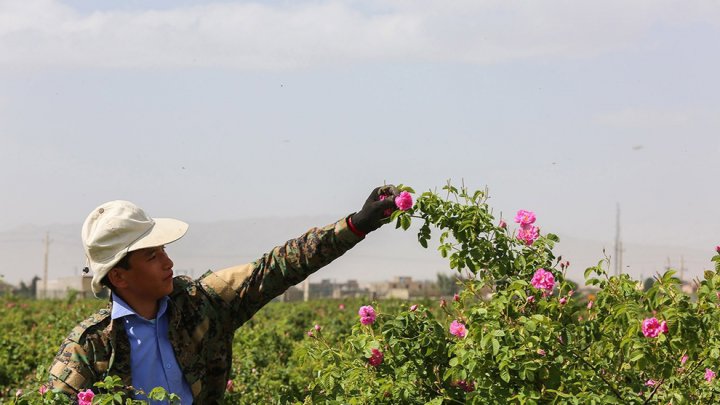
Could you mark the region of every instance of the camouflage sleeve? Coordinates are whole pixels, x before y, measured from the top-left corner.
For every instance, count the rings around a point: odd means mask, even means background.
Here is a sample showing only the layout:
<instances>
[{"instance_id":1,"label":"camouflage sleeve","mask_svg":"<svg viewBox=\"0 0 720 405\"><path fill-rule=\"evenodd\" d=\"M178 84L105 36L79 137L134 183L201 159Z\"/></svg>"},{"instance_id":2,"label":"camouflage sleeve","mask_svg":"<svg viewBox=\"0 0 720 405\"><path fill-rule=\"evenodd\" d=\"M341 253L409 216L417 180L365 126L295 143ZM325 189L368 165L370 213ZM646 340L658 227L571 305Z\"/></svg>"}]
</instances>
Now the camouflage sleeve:
<instances>
[{"instance_id":1,"label":"camouflage sleeve","mask_svg":"<svg viewBox=\"0 0 720 405\"><path fill-rule=\"evenodd\" d=\"M200 280L200 285L212 295L219 297L229 308L233 328L237 328L249 319L262 307L271 300L343 254L362 239L350 230L344 217L336 223L320 228L311 229L301 236L275 248L255 262L205 274Z\"/></svg>"},{"instance_id":2,"label":"camouflage sleeve","mask_svg":"<svg viewBox=\"0 0 720 405\"><path fill-rule=\"evenodd\" d=\"M95 382L95 375L88 361L88 350L76 341L70 336L63 343L49 370L49 385L51 389L57 388L73 397L80 391L91 387Z\"/></svg>"}]
</instances>

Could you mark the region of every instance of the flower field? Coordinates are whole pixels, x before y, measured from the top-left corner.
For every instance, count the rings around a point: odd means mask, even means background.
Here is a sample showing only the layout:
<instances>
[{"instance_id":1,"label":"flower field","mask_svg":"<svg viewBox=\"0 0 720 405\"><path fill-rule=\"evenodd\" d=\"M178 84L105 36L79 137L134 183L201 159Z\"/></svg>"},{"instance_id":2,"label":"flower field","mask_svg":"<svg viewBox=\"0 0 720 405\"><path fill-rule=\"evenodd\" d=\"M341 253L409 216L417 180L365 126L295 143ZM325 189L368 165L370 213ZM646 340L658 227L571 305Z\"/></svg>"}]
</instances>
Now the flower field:
<instances>
[{"instance_id":1,"label":"flower field","mask_svg":"<svg viewBox=\"0 0 720 405\"><path fill-rule=\"evenodd\" d=\"M407 231L413 221L419 221L418 242L426 248L431 238L438 243L438 252L463 279L461 293L436 301L380 301L354 300L299 303L271 303L237 331L233 348L233 374L227 384L226 403L435 404L566 404L677 404L720 403L720 387L716 378L720 363L720 248L709 249L708 266L693 297L683 293L672 270L657 275L648 287L626 275L608 276L606 258L584 271L585 285L596 288L592 296L582 296L565 276L571 263L552 253L559 237L541 231L535 213L521 209L512 221L493 217L484 191L471 192L446 185L444 195L427 191L413 202L408 187L401 208L390 217L397 227ZM64 335L79 320L103 303L96 301L68 303L6 301L2 301L3 348L0 354L0 387L4 399L21 403L52 403L53 392L39 393L38 381ZM112 397L113 379L101 383L91 403L124 403L122 398Z\"/></svg>"}]
</instances>

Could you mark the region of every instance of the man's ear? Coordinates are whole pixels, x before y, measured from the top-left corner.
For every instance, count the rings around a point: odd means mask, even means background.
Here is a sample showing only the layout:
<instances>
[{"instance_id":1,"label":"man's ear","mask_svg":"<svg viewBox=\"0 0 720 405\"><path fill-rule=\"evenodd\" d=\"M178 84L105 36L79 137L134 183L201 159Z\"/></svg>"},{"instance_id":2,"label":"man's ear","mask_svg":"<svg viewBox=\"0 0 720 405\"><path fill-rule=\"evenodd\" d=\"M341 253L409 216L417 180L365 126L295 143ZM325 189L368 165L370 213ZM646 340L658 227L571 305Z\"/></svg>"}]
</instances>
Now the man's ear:
<instances>
[{"instance_id":1,"label":"man's ear","mask_svg":"<svg viewBox=\"0 0 720 405\"><path fill-rule=\"evenodd\" d=\"M113 267L107 274L108 279L113 286L117 288L126 288L129 284L125 276L126 270L120 267Z\"/></svg>"}]
</instances>

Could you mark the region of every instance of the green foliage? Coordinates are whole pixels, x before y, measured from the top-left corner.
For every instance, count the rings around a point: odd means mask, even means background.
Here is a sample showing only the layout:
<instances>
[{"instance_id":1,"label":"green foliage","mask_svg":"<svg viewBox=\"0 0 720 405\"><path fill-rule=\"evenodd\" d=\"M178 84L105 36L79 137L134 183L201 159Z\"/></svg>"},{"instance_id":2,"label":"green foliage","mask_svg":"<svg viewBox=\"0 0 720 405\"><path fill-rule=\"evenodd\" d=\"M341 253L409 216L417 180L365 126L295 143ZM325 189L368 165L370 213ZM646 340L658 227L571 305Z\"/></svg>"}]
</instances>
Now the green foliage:
<instances>
[{"instance_id":1,"label":"green foliage","mask_svg":"<svg viewBox=\"0 0 720 405\"><path fill-rule=\"evenodd\" d=\"M486 191L469 192L447 184L443 196L433 192L422 193L412 210L392 214L397 228L408 229L413 219L422 221L417 239L424 248L434 232L438 234L439 254L449 260L449 267L471 276L457 300L446 306L438 318L422 308L397 314L381 311L373 326L354 325L351 336L334 347L326 341L326 335L316 338L308 351L308 359L322 364L306 402L355 403L598 403L635 404L646 403L717 403L720 399L717 382L703 379L706 367L716 371L720 355L719 300L720 274L708 270L693 301L679 290L679 281L670 270L646 287L627 276L608 277L605 259L585 271L586 285L597 288L589 306L589 297L575 293L577 286L565 278L566 264L551 251L560 238L552 234L543 234L529 246L518 240L512 230L500 225L488 208ZM556 281L554 291L545 295L529 283L539 267L552 272ZM640 323L650 316L667 322L669 331L654 338L643 336ZM448 328L455 319L468 327L466 338L452 336ZM373 368L368 361L372 347L384 351L383 364ZM713 258L717 268L720 257Z\"/></svg>"}]
</instances>

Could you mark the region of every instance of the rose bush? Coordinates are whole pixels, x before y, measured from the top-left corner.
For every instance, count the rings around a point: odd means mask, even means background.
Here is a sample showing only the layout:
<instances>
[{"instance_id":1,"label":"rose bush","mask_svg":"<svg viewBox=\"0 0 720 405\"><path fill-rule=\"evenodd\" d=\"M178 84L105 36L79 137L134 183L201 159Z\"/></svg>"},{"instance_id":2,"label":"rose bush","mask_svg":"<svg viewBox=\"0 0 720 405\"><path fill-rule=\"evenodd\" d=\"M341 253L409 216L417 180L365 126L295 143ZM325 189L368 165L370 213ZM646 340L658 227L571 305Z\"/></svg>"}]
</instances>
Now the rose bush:
<instances>
[{"instance_id":1,"label":"rose bush","mask_svg":"<svg viewBox=\"0 0 720 405\"><path fill-rule=\"evenodd\" d=\"M331 345L327 335L307 340L307 358L320 365L306 401L337 403L574 403L579 404L720 403L720 389L715 378L720 356L720 254L713 257L716 269L706 271L694 298L682 293L672 270L657 276L654 285L645 292L640 283L626 275L611 277L607 274L608 257L585 271L585 285L597 288L592 297L575 295L576 286L565 277L569 264L552 252L559 238L551 233L541 233L534 213L521 209L514 218L519 227L514 230L501 218L498 222L487 204L487 191L473 192L447 184L443 196L431 191L421 194L412 208L391 214L398 228L408 229L413 220L419 221L418 242L426 248L432 234L437 233L438 252L449 261L449 266L467 277L458 299L439 303L444 312L437 316L422 306L394 313L385 311L375 302L372 323L357 321L348 338ZM371 361L378 351L383 353L382 364Z\"/></svg>"}]
</instances>

